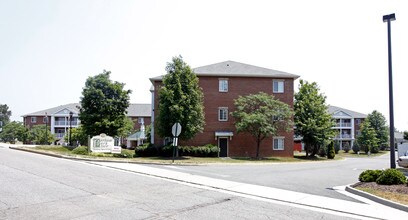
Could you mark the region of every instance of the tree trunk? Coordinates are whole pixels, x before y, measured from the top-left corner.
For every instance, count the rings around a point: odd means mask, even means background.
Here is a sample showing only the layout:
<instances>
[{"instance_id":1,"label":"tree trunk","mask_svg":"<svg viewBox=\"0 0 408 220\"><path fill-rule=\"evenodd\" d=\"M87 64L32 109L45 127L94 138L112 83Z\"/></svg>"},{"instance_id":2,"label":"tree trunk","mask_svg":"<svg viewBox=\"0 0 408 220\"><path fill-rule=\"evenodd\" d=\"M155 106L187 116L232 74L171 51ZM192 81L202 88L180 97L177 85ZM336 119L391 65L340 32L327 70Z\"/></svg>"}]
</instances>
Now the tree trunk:
<instances>
[{"instance_id":1,"label":"tree trunk","mask_svg":"<svg viewBox=\"0 0 408 220\"><path fill-rule=\"evenodd\" d=\"M259 159L259 153L260 145L261 139L260 141L260 137L258 134L257 141L257 147L256 154L256 158Z\"/></svg>"},{"instance_id":2,"label":"tree trunk","mask_svg":"<svg viewBox=\"0 0 408 220\"><path fill-rule=\"evenodd\" d=\"M305 143L305 147L306 157L310 156L309 155L309 144L307 143Z\"/></svg>"}]
</instances>

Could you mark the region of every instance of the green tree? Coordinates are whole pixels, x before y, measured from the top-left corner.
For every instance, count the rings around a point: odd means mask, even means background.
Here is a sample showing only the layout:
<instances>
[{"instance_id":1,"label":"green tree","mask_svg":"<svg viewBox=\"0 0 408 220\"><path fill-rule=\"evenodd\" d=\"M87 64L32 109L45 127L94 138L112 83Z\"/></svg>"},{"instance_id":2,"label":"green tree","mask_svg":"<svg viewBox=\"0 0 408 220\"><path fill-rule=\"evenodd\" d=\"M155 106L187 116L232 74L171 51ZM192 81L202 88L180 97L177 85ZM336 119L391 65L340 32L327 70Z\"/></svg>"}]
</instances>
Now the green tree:
<instances>
[{"instance_id":1,"label":"green tree","mask_svg":"<svg viewBox=\"0 0 408 220\"><path fill-rule=\"evenodd\" d=\"M295 113L294 120L296 128L296 134L302 136L305 146L306 156L314 157L321 147L327 145L330 140L335 136L335 132L332 128L334 125L334 121L328 111L328 107L326 104L326 97L320 93L317 83L309 83L306 81L300 80L299 91L295 95L294 107Z\"/></svg>"},{"instance_id":2,"label":"green tree","mask_svg":"<svg viewBox=\"0 0 408 220\"><path fill-rule=\"evenodd\" d=\"M383 115L379 112L375 110L370 114L368 115L366 120L370 121L370 126L374 129L378 143L377 145L381 148L384 149L388 146L389 146L389 135L388 128L386 124L386 120L384 115Z\"/></svg>"},{"instance_id":3,"label":"green tree","mask_svg":"<svg viewBox=\"0 0 408 220\"><path fill-rule=\"evenodd\" d=\"M46 129L46 126L44 125L36 125L32 127L29 132L29 139L32 143L37 144L44 144L53 143L56 139L54 134L51 134L50 130Z\"/></svg>"},{"instance_id":4,"label":"green tree","mask_svg":"<svg viewBox=\"0 0 408 220\"><path fill-rule=\"evenodd\" d=\"M368 153L372 147L374 148L378 147L378 139L376 138L376 134L374 129L372 127L369 120L365 120L361 125L361 133L357 138L358 144L360 145L361 149L365 151L365 153Z\"/></svg>"},{"instance_id":5,"label":"green tree","mask_svg":"<svg viewBox=\"0 0 408 220\"><path fill-rule=\"evenodd\" d=\"M261 93L245 96L240 96L238 99L234 100L234 103L236 110L230 114L235 118L235 124L238 133L241 132L248 132L254 137L257 143L256 148L256 158L259 158L260 143L267 137L276 135L280 131L287 131L293 128L293 124L292 120L293 112L287 104L276 99L272 96L262 92Z\"/></svg>"},{"instance_id":6,"label":"green tree","mask_svg":"<svg viewBox=\"0 0 408 220\"><path fill-rule=\"evenodd\" d=\"M119 128L118 132L118 136L124 138L122 137L127 137L134 132L135 132L134 126L134 122L132 121L133 120L127 117L125 120L125 121L124 125L120 128Z\"/></svg>"},{"instance_id":7,"label":"green tree","mask_svg":"<svg viewBox=\"0 0 408 220\"><path fill-rule=\"evenodd\" d=\"M403 139L406 140L408 140L408 131L404 131L403 135Z\"/></svg>"},{"instance_id":8,"label":"green tree","mask_svg":"<svg viewBox=\"0 0 408 220\"><path fill-rule=\"evenodd\" d=\"M80 127L72 128L71 131L71 137L73 145L76 145L77 141L79 144L77 145L86 146L88 145L88 136L85 132L82 126L78 126ZM69 134L68 131L64 137L65 142L68 143L69 141Z\"/></svg>"},{"instance_id":9,"label":"green tree","mask_svg":"<svg viewBox=\"0 0 408 220\"><path fill-rule=\"evenodd\" d=\"M184 140L188 140L194 137L198 132L202 132L204 125L203 97L202 90L199 86L198 82L198 78L191 68L183 60L181 56L177 57L173 57L172 62L167 64L166 69L167 73L163 78L163 84L159 91L159 113L156 125L158 133L161 137L172 137L171 130L174 123L179 122L182 127L182 131L179 137Z\"/></svg>"},{"instance_id":10,"label":"green tree","mask_svg":"<svg viewBox=\"0 0 408 220\"><path fill-rule=\"evenodd\" d=\"M330 159L334 159L335 157L335 150L334 143L332 142L330 142L329 146L328 144L328 149L327 158Z\"/></svg>"},{"instance_id":11,"label":"green tree","mask_svg":"<svg viewBox=\"0 0 408 220\"><path fill-rule=\"evenodd\" d=\"M10 122L10 117L12 114L7 105L8 104L0 104L0 127L5 126L6 124Z\"/></svg>"},{"instance_id":12,"label":"green tree","mask_svg":"<svg viewBox=\"0 0 408 220\"><path fill-rule=\"evenodd\" d=\"M93 77L89 77L86 81L85 86L82 92L82 96L80 102L81 106L80 109L79 118L84 132L92 137L99 134L104 133L111 136L115 136L119 135L120 128L124 126L126 122L126 111L129 105L129 102L131 90L124 90L124 83L114 82L110 79L111 71L104 71L102 73Z\"/></svg>"},{"instance_id":13,"label":"green tree","mask_svg":"<svg viewBox=\"0 0 408 220\"><path fill-rule=\"evenodd\" d=\"M11 122L6 124L3 128L2 132L0 132L0 140L4 142L16 143L15 142L16 138L18 141L27 142L29 134L28 129L24 126L22 122L13 121Z\"/></svg>"}]
</instances>

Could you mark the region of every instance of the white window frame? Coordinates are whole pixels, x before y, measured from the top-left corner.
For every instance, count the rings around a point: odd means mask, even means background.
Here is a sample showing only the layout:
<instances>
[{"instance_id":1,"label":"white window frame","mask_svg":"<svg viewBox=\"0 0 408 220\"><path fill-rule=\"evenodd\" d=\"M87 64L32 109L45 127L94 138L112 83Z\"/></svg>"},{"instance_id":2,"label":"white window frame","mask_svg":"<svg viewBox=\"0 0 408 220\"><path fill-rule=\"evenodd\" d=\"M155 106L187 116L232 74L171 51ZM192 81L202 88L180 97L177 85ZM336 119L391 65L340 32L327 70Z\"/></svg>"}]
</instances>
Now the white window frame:
<instances>
[{"instance_id":1,"label":"white window frame","mask_svg":"<svg viewBox=\"0 0 408 220\"><path fill-rule=\"evenodd\" d=\"M144 125L144 118L143 117L139 117L138 119L138 123L141 124L143 123Z\"/></svg>"},{"instance_id":2,"label":"white window frame","mask_svg":"<svg viewBox=\"0 0 408 220\"><path fill-rule=\"evenodd\" d=\"M273 140L273 150L284 150L285 146L285 138L283 137L274 137ZM275 140L277 140L278 142L278 146L275 146ZM279 141L282 141L281 144L282 145L279 145Z\"/></svg>"},{"instance_id":3,"label":"white window frame","mask_svg":"<svg viewBox=\"0 0 408 220\"><path fill-rule=\"evenodd\" d=\"M219 107L218 110L218 121L228 121L228 107ZM221 115L221 111L226 111L225 114L225 118L221 118L222 114Z\"/></svg>"},{"instance_id":4,"label":"white window frame","mask_svg":"<svg viewBox=\"0 0 408 220\"><path fill-rule=\"evenodd\" d=\"M273 80L273 86L272 84L273 89L273 93L284 93L284 80ZM275 86L275 83L277 83L277 86Z\"/></svg>"},{"instance_id":5,"label":"white window frame","mask_svg":"<svg viewBox=\"0 0 408 220\"><path fill-rule=\"evenodd\" d=\"M32 115L31 119L31 123L37 123L37 117L34 116L34 118Z\"/></svg>"},{"instance_id":6,"label":"white window frame","mask_svg":"<svg viewBox=\"0 0 408 220\"><path fill-rule=\"evenodd\" d=\"M219 81L219 92L228 92L228 79L222 78L220 78Z\"/></svg>"}]
</instances>

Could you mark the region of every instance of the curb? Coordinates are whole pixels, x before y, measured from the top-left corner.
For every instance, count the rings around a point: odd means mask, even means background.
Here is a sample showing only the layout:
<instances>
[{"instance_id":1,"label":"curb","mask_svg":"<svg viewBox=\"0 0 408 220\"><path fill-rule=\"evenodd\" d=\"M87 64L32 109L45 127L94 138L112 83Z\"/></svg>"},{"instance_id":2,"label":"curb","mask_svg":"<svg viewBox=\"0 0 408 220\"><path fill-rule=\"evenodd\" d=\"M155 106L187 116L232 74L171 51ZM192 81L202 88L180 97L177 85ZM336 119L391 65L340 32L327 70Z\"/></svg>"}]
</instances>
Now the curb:
<instances>
[{"instance_id":1,"label":"curb","mask_svg":"<svg viewBox=\"0 0 408 220\"><path fill-rule=\"evenodd\" d=\"M347 192L363 197L373 201L381 204L387 206L403 211L408 212L408 206L398 203L382 198L368 193L351 187L351 185L347 185L345 189Z\"/></svg>"}]
</instances>

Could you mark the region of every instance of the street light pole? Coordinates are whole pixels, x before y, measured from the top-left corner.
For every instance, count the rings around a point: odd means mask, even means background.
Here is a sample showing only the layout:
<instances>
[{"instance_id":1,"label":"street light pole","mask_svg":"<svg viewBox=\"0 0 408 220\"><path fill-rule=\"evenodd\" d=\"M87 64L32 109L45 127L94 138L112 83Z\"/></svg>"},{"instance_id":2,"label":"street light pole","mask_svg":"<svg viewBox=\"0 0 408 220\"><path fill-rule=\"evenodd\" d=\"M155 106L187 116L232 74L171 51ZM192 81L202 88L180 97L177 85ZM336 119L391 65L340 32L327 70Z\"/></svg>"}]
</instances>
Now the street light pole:
<instances>
[{"instance_id":1,"label":"street light pole","mask_svg":"<svg viewBox=\"0 0 408 220\"><path fill-rule=\"evenodd\" d=\"M391 21L392 21L396 20L394 12L393 14L385 15L383 17L383 22L387 22L388 36L388 51L389 83L389 103L390 125L390 158L391 168L394 169L396 168L395 151L394 128L394 124L393 103L393 90L392 69L392 63L391 42Z\"/></svg>"},{"instance_id":2,"label":"street light pole","mask_svg":"<svg viewBox=\"0 0 408 220\"><path fill-rule=\"evenodd\" d=\"M69 146L72 146L71 134L72 124L72 120L73 112L70 112L69 115Z\"/></svg>"}]
</instances>

